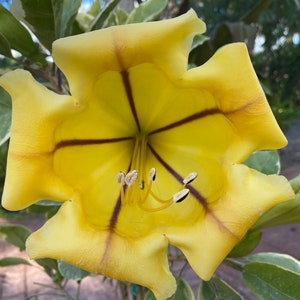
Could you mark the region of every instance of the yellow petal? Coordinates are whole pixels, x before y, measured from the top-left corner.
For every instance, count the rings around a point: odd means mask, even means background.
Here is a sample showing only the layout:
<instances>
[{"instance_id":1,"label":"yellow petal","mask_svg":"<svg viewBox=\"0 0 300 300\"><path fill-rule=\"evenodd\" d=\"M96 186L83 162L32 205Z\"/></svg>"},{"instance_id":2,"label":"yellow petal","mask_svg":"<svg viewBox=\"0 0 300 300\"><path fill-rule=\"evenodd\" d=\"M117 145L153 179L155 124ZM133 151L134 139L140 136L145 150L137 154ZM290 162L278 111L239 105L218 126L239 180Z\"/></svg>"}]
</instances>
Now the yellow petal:
<instances>
[{"instance_id":1,"label":"yellow petal","mask_svg":"<svg viewBox=\"0 0 300 300\"><path fill-rule=\"evenodd\" d=\"M23 70L18 70L7 73L0 78L0 85L8 91L12 98L12 103L13 109L12 118L11 137L9 149L5 186L2 201L2 205L6 208L12 210L18 210L26 207L40 199L54 199L59 201L63 201L69 198L72 194L72 188L63 183L53 170L51 156L55 146L55 128L58 123L68 115L72 114L77 111L74 98L70 96L58 95L50 91L42 85L37 83L29 73Z\"/></svg>"},{"instance_id":2,"label":"yellow petal","mask_svg":"<svg viewBox=\"0 0 300 300\"><path fill-rule=\"evenodd\" d=\"M205 30L205 24L199 19L194 11L190 10L189 12L171 20L111 27L104 29L55 41L53 45L53 56L56 63L68 79L72 95L81 100L87 92L95 77L106 71L113 70L118 71L125 70L133 66L148 62L158 65L171 76L181 75L187 69L187 60L193 36L198 33L203 33Z\"/></svg>"},{"instance_id":3,"label":"yellow petal","mask_svg":"<svg viewBox=\"0 0 300 300\"><path fill-rule=\"evenodd\" d=\"M232 157L236 161L243 161L250 154L254 151L260 149L275 149L283 147L287 144L286 139L280 129L273 115L254 71L245 45L241 43L237 43L227 45L218 50L212 58L202 66L191 70L186 73L183 78L187 85L201 89L209 90L217 101L217 105L223 112L232 124L239 137L239 143L233 145L228 151L227 155Z\"/></svg>"},{"instance_id":4,"label":"yellow petal","mask_svg":"<svg viewBox=\"0 0 300 300\"><path fill-rule=\"evenodd\" d=\"M261 215L273 206L289 199L293 198L294 194L289 185L287 179L282 176L272 175L265 175L249 168L243 165L234 165L228 171L228 183L226 192L219 200L209 204L207 208L205 217L200 217L192 226L170 227L166 236L172 244L181 249L187 258L191 266L202 279L209 280L218 266L232 249Z\"/></svg>"},{"instance_id":5,"label":"yellow petal","mask_svg":"<svg viewBox=\"0 0 300 300\"><path fill-rule=\"evenodd\" d=\"M70 201L65 203L56 215L45 224L42 228L31 235L27 241L27 251L31 258L37 258L50 257L68 262L88 271L94 273L100 274L121 280L136 283L147 287L153 291L157 299L163 300L172 295L176 288L176 282L169 270L166 252L168 243L165 237L157 233L152 233L148 236L132 240L103 228L96 228L89 225L84 214L80 208L80 204L75 201Z\"/></svg>"}]
</instances>

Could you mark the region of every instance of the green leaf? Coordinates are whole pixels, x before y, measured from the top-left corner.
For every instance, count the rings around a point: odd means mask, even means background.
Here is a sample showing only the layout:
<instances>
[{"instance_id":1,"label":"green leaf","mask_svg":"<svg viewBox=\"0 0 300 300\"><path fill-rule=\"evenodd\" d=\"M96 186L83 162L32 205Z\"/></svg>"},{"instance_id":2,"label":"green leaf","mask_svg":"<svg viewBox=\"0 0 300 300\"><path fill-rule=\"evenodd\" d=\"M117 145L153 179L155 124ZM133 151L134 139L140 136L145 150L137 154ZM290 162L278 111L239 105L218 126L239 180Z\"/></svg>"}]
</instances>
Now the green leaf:
<instances>
[{"instance_id":1,"label":"green leaf","mask_svg":"<svg viewBox=\"0 0 300 300\"><path fill-rule=\"evenodd\" d=\"M101 5L100 0L94 0L89 9L87 12L87 14L92 15L90 16L96 17L101 9Z\"/></svg>"},{"instance_id":2,"label":"green leaf","mask_svg":"<svg viewBox=\"0 0 300 300\"><path fill-rule=\"evenodd\" d=\"M47 273L49 273L49 271L56 270L58 270L58 267L57 260L46 258L42 258L44 259L36 259L35 261L46 270Z\"/></svg>"},{"instance_id":3,"label":"green leaf","mask_svg":"<svg viewBox=\"0 0 300 300\"><path fill-rule=\"evenodd\" d=\"M35 204L34 204L27 208L27 210L29 213L40 214L47 214L51 213L51 215L53 215L52 212L53 209L55 214L59 208L60 207L56 205L52 206L47 206Z\"/></svg>"},{"instance_id":4,"label":"green leaf","mask_svg":"<svg viewBox=\"0 0 300 300\"><path fill-rule=\"evenodd\" d=\"M7 142L0 146L0 194L2 193L3 189L4 181L6 170L7 155L8 149L8 142ZM4 212L0 204L0 219L1 217L1 213Z\"/></svg>"},{"instance_id":5,"label":"green leaf","mask_svg":"<svg viewBox=\"0 0 300 300\"><path fill-rule=\"evenodd\" d=\"M42 200L28 207L27 210L30 213L38 214L42 214L48 219L55 215L59 209L62 204L62 202L53 201L51 200Z\"/></svg>"},{"instance_id":6,"label":"green leaf","mask_svg":"<svg viewBox=\"0 0 300 300\"><path fill-rule=\"evenodd\" d=\"M127 23L135 23L151 21L161 13L166 7L168 3L168 0L148 0L140 5L135 9L132 11L127 20Z\"/></svg>"},{"instance_id":7,"label":"green leaf","mask_svg":"<svg viewBox=\"0 0 300 300\"><path fill-rule=\"evenodd\" d=\"M92 274L82 269L81 269L62 261L59 261L58 264L58 268L61 274L64 278L75 280L80 280Z\"/></svg>"},{"instance_id":8,"label":"green leaf","mask_svg":"<svg viewBox=\"0 0 300 300\"><path fill-rule=\"evenodd\" d=\"M55 29L55 37L58 38L64 37L72 35L74 22L80 6L81 6L81 0L63 0L65 1L57 0L52 0L53 9L54 13Z\"/></svg>"},{"instance_id":9,"label":"green leaf","mask_svg":"<svg viewBox=\"0 0 300 300\"><path fill-rule=\"evenodd\" d=\"M221 279L216 277L207 282L203 281L200 286L199 290L198 299L201 300L229 300L227 299L234 300L243 300L242 296L227 283Z\"/></svg>"},{"instance_id":10,"label":"green leaf","mask_svg":"<svg viewBox=\"0 0 300 300\"><path fill-rule=\"evenodd\" d=\"M9 138L10 133L11 121L11 109L12 111L11 103L11 99L9 94L1 87L0 88L0 146L4 144Z\"/></svg>"},{"instance_id":11,"label":"green leaf","mask_svg":"<svg viewBox=\"0 0 300 300\"><path fill-rule=\"evenodd\" d=\"M243 163L249 167L268 175L273 174L278 174L280 170L280 160L279 156L278 151L274 150L266 150L262 151L256 151Z\"/></svg>"},{"instance_id":12,"label":"green leaf","mask_svg":"<svg viewBox=\"0 0 300 300\"><path fill-rule=\"evenodd\" d=\"M283 268L291 271L296 273L300 275L300 262L293 257L289 255L277 253L270 252L266 252L264 253L258 253L250 256L246 259L250 262L256 262L267 263L279 266Z\"/></svg>"},{"instance_id":13,"label":"green leaf","mask_svg":"<svg viewBox=\"0 0 300 300\"><path fill-rule=\"evenodd\" d=\"M25 250L25 244L26 240L31 233L31 231L27 228L21 225L16 225L7 224L3 225L0 225L0 234L2 234L2 238L7 242L16 246L22 251Z\"/></svg>"},{"instance_id":14,"label":"green leaf","mask_svg":"<svg viewBox=\"0 0 300 300\"><path fill-rule=\"evenodd\" d=\"M194 37L191 49L191 51L201 45L205 42L209 40L210 38L207 36L199 34L200 35L197 35Z\"/></svg>"},{"instance_id":15,"label":"green leaf","mask_svg":"<svg viewBox=\"0 0 300 300\"><path fill-rule=\"evenodd\" d=\"M32 213L45 214L43 215L47 218L45 219L49 219L57 213L62 204L62 202L60 202L49 200L41 200L35 204L31 205L27 210Z\"/></svg>"},{"instance_id":16,"label":"green leaf","mask_svg":"<svg viewBox=\"0 0 300 300\"><path fill-rule=\"evenodd\" d=\"M0 267L4 267L13 266L21 264L27 265L31 265L28 261L18 257L7 257L0 259Z\"/></svg>"},{"instance_id":17,"label":"green leaf","mask_svg":"<svg viewBox=\"0 0 300 300\"><path fill-rule=\"evenodd\" d=\"M296 194L295 198L275 206L262 215L252 227L252 229L259 230L280 225L300 222L300 194Z\"/></svg>"},{"instance_id":18,"label":"green leaf","mask_svg":"<svg viewBox=\"0 0 300 300\"><path fill-rule=\"evenodd\" d=\"M17 18L23 21L32 31L47 49L51 50L53 41L66 36L72 35L74 22L79 8L81 4L81 0L52 0L47 1L33 0L29 1L25 0L13 0L11 10Z\"/></svg>"},{"instance_id":19,"label":"green leaf","mask_svg":"<svg viewBox=\"0 0 300 300\"><path fill-rule=\"evenodd\" d=\"M260 231L253 231L251 230L247 232L247 233L243 238L232 250L229 255L229 257L240 257L244 256L248 254L256 248L260 241L262 234Z\"/></svg>"},{"instance_id":20,"label":"green leaf","mask_svg":"<svg viewBox=\"0 0 300 300\"><path fill-rule=\"evenodd\" d=\"M32 31L47 49L51 50L53 41L59 38L72 35L74 22L79 8L81 4L81 0L63 0L65 1L57 0L45 1L33 0L29 1L25 0L13 0L11 7L11 10L16 17L24 22Z\"/></svg>"},{"instance_id":21,"label":"green leaf","mask_svg":"<svg viewBox=\"0 0 300 300\"><path fill-rule=\"evenodd\" d=\"M62 202L51 200L41 200L37 202L36 205L43 206L60 206L64 203Z\"/></svg>"},{"instance_id":22,"label":"green leaf","mask_svg":"<svg viewBox=\"0 0 300 300\"><path fill-rule=\"evenodd\" d=\"M30 34L24 26L22 26L20 22L7 10L0 4L0 31L7 41L12 49L15 49L28 58L36 62L46 65L46 61L43 56L40 52L38 46L34 42Z\"/></svg>"},{"instance_id":23,"label":"green leaf","mask_svg":"<svg viewBox=\"0 0 300 300\"><path fill-rule=\"evenodd\" d=\"M290 182L291 185L295 193L300 193L300 175L296 176L298 177L293 178Z\"/></svg>"},{"instance_id":24,"label":"green leaf","mask_svg":"<svg viewBox=\"0 0 300 300\"><path fill-rule=\"evenodd\" d=\"M121 1L119 0L112 0L112 1L106 4L106 5L98 14L90 24L87 30L88 31L96 30L105 27L105 23L114 9L118 4Z\"/></svg>"},{"instance_id":25,"label":"green leaf","mask_svg":"<svg viewBox=\"0 0 300 300\"><path fill-rule=\"evenodd\" d=\"M12 55L10 45L8 41L2 33L0 31L0 54L4 55L4 56L12 58Z\"/></svg>"},{"instance_id":26,"label":"green leaf","mask_svg":"<svg viewBox=\"0 0 300 300\"><path fill-rule=\"evenodd\" d=\"M116 20L118 25L122 25L127 23L128 16L129 16L126 11L122 10L123 9L118 9L115 14L116 16Z\"/></svg>"},{"instance_id":27,"label":"green leaf","mask_svg":"<svg viewBox=\"0 0 300 300\"><path fill-rule=\"evenodd\" d=\"M193 292L190 286L185 280L181 278L177 278L177 287L176 291L174 295L166 299L167 300L193 300L195 299L193 293ZM155 296L154 295L151 291L148 291L145 296L144 300L156 300Z\"/></svg>"},{"instance_id":28,"label":"green leaf","mask_svg":"<svg viewBox=\"0 0 300 300\"><path fill-rule=\"evenodd\" d=\"M45 271L48 275L54 282L60 282L63 280L63 276L60 273L58 269L58 265L57 260L46 258L42 259L37 259L35 260L39 265L43 267Z\"/></svg>"},{"instance_id":29,"label":"green leaf","mask_svg":"<svg viewBox=\"0 0 300 300\"><path fill-rule=\"evenodd\" d=\"M13 14L20 20L24 22L37 37L40 41L46 48L50 50L52 46L52 42L56 39L55 25L53 8L52 1L48 1L32 0L28 1L26 0L13 0L10 8Z\"/></svg>"},{"instance_id":30,"label":"green leaf","mask_svg":"<svg viewBox=\"0 0 300 300\"><path fill-rule=\"evenodd\" d=\"M271 300L290 300L299 299L300 291L300 276L299 274L282 267L278 265L266 263L258 262L251 262L244 265L243 277L244 281L251 291L257 295L260 299Z\"/></svg>"}]
</instances>

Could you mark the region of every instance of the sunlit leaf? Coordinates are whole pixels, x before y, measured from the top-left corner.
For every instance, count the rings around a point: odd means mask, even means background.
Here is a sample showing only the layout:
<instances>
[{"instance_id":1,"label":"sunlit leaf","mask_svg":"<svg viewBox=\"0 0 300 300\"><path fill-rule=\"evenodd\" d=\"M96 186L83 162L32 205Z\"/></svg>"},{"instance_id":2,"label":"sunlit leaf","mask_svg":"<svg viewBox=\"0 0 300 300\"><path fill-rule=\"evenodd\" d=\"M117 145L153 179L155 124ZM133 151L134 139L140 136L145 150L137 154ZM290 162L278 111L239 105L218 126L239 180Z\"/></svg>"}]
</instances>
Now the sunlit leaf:
<instances>
[{"instance_id":1,"label":"sunlit leaf","mask_svg":"<svg viewBox=\"0 0 300 300\"><path fill-rule=\"evenodd\" d=\"M148 0L140 5L135 9L132 12L129 16L127 20L127 23L134 23L151 21L163 11L167 5L168 1L166 0Z\"/></svg>"},{"instance_id":2,"label":"sunlit leaf","mask_svg":"<svg viewBox=\"0 0 300 300\"><path fill-rule=\"evenodd\" d=\"M118 9L115 14L116 14L116 18L118 25L126 24L127 22L128 16L127 12L121 9Z\"/></svg>"},{"instance_id":3,"label":"sunlit leaf","mask_svg":"<svg viewBox=\"0 0 300 300\"><path fill-rule=\"evenodd\" d=\"M92 15L90 16L96 17L101 9L101 5L100 0L94 0L90 7L89 8L87 12L87 14Z\"/></svg>"},{"instance_id":4,"label":"sunlit leaf","mask_svg":"<svg viewBox=\"0 0 300 300\"><path fill-rule=\"evenodd\" d=\"M20 20L24 22L37 37L40 41L47 49L51 49L52 42L56 39L55 27L55 23L53 10L52 1L45 1L33 0L29 1L23 0L13 0L12 2L11 9L12 13Z\"/></svg>"},{"instance_id":5,"label":"sunlit leaf","mask_svg":"<svg viewBox=\"0 0 300 300\"><path fill-rule=\"evenodd\" d=\"M46 61L40 52L37 45L34 42L30 34L24 26L7 10L0 4L0 32L5 38L8 42L11 48L18 51L25 56L33 61L41 63L46 65Z\"/></svg>"},{"instance_id":6,"label":"sunlit leaf","mask_svg":"<svg viewBox=\"0 0 300 300\"><path fill-rule=\"evenodd\" d=\"M57 0L47 1L31 0L33 1L19 0L13 0L11 8L12 12L29 27L47 49L51 49L53 41L59 38L71 35L73 31L73 24L79 8L81 4L81 0L67 0L63 1Z\"/></svg>"},{"instance_id":7,"label":"sunlit leaf","mask_svg":"<svg viewBox=\"0 0 300 300\"><path fill-rule=\"evenodd\" d=\"M65 1L57 0L52 0L53 9L55 13L54 12L54 17L56 32L56 38L59 38L72 35L73 29L73 24L75 19L78 12L78 10L81 5L81 0L63 0Z\"/></svg>"},{"instance_id":8,"label":"sunlit leaf","mask_svg":"<svg viewBox=\"0 0 300 300\"><path fill-rule=\"evenodd\" d=\"M89 26L87 31L90 31L103 28L105 24L106 20L107 20L111 13L118 4L121 1L119 0L113 0L107 4L106 5L98 14Z\"/></svg>"}]
</instances>

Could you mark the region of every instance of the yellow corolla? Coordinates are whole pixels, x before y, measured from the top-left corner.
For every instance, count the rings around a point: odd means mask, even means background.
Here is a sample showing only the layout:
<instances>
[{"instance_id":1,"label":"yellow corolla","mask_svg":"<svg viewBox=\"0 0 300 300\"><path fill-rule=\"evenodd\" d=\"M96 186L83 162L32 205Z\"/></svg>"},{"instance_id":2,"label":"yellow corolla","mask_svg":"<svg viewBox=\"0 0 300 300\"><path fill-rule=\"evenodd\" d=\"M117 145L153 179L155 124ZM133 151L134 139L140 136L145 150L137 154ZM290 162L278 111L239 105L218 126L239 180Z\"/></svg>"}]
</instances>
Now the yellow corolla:
<instances>
[{"instance_id":1,"label":"yellow corolla","mask_svg":"<svg viewBox=\"0 0 300 300\"><path fill-rule=\"evenodd\" d=\"M267 176L240 164L254 151L260 149L275 149L286 145L286 141L272 114L252 67L245 45L240 43L228 45L222 48L204 65L187 71L188 52L194 35L205 31L205 26L192 10L184 15L170 20L114 27L58 40L53 44L53 58L69 82L71 96L56 94L35 81L29 73L23 70L10 71L0 79L0 84L11 94L13 101L13 114L7 173L3 197L3 206L11 210L22 209L41 199L52 199L64 202L57 214L27 240L27 251L32 258L49 257L65 261L92 272L143 285L151 289L158 299L165 299L173 293L177 285L168 267L167 248L169 244L180 248L197 274L207 281L221 262L261 214L271 207L292 197L293 193L286 179L276 175Z\"/></svg>"}]
</instances>

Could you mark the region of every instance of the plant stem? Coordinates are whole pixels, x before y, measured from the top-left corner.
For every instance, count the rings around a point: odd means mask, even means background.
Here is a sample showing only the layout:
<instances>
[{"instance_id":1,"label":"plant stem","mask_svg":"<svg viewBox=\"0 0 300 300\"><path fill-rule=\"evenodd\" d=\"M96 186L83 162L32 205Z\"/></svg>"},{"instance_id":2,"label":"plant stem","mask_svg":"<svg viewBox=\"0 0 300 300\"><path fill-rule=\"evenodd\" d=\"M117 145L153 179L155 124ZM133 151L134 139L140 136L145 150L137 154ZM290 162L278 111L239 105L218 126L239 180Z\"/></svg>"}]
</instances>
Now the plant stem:
<instances>
[{"instance_id":1,"label":"plant stem","mask_svg":"<svg viewBox=\"0 0 300 300\"><path fill-rule=\"evenodd\" d=\"M226 258L224 261L224 264L238 271L242 272L244 270L243 265L244 267L244 264L236 260L230 258Z\"/></svg>"},{"instance_id":2,"label":"plant stem","mask_svg":"<svg viewBox=\"0 0 300 300\"><path fill-rule=\"evenodd\" d=\"M80 298L80 294L81 284L82 280L78 280L77 283L78 284L76 296L76 300L79 300Z\"/></svg>"}]
</instances>

